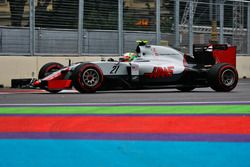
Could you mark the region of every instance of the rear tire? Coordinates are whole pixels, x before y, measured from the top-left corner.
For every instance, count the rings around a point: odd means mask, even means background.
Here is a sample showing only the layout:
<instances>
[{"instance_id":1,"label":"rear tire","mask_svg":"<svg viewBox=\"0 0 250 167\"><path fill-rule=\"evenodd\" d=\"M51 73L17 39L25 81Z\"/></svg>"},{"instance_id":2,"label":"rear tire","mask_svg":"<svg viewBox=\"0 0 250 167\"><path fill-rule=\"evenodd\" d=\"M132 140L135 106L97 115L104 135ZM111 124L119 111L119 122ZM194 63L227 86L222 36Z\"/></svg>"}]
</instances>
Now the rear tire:
<instances>
[{"instance_id":1,"label":"rear tire","mask_svg":"<svg viewBox=\"0 0 250 167\"><path fill-rule=\"evenodd\" d=\"M208 73L208 81L211 88L216 91L221 92L228 92L234 89L236 86L238 82L238 73L235 67L229 64L223 63L219 64L217 64L212 67Z\"/></svg>"},{"instance_id":2,"label":"rear tire","mask_svg":"<svg viewBox=\"0 0 250 167\"><path fill-rule=\"evenodd\" d=\"M41 68L38 75L38 79L42 79L55 72L63 68L64 66L62 64L54 62L49 62L51 63L48 63L41 67ZM61 91L61 89L58 89L54 90L45 88L45 90L51 93L57 93Z\"/></svg>"},{"instance_id":3,"label":"rear tire","mask_svg":"<svg viewBox=\"0 0 250 167\"><path fill-rule=\"evenodd\" d=\"M78 90L81 93L93 93L100 89L103 83L103 73L101 69L96 65L91 63L87 63L85 64L81 64L75 68L75 69L72 74L72 79L73 85L77 91Z\"/></svg>"}]
</instances>

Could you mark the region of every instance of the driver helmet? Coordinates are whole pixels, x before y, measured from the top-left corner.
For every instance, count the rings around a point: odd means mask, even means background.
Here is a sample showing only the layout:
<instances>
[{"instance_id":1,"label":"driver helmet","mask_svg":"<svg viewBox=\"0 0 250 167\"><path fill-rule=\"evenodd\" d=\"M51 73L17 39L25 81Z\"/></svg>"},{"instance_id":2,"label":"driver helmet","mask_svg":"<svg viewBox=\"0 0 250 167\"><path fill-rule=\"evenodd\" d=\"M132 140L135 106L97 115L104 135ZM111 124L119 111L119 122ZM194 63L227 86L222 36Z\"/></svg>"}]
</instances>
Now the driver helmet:
<instances>
[{"instance_id":1,"label":"driver helmet","mask_svg":"<svg viewBox=\"0 0 250 167\"><path fill-rule=\"evenodd\" d=\"M137 54L136 53L128 52L123 55L123 59L125 62L129 62L133 60L137 57Z\"/></svg>"}]
</instances>

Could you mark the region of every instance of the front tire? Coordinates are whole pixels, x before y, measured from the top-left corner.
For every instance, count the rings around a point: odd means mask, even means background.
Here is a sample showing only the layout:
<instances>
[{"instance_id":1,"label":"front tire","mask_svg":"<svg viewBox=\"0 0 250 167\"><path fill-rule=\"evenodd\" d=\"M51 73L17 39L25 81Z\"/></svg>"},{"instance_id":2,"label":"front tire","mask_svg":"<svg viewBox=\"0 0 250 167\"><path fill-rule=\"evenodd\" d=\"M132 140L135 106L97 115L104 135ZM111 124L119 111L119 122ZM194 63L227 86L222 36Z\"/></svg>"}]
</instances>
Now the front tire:
<instances>
[{"instance_id":1,"label":"front tire","mask_svg":"<svg viewBox=\"0 0 250 167\"><path fill-rule=\"evenodd\" d=\"M38 79L42 79L46 77L54 72L55 72L63 68L64 66L62 64L54 62L49 62L51 63L48 63L42 66L40 70L38 75Z\"/></svg>"},{"instance_id":2,"label":"front tire","mask_svg":"<svg viewBox=\"0 0 250 167\"><path fill-rule=\"evenodd\" d=\"M81 64L75 68L74 72L73 70L72 79L73 85L77 91L78 90L81 93L93 93L100 89L103 83L103 75L102 70L96 65L91 63L87 63L85 64Z\"/></svg>"},{"instance_id":3,"label":"front tire","mask_svg":"<svg viewBox=\"0 0 250 167\"><path fill-rule=\"evenodd\" d=\"M238 73L235 67L229 64L223 63L219 64L214 65L209 71L208 74L208 81L211 88L216 91L221 92L228 92L234 89L236 86L238 82Z\"/></svg>"},{"instance_id":4,"label":"front tire","mask_svg":"<svg viewBox=\"0 0 250 167\"><path fill-rule=\"evenodd\" d=\"M59 70L63 68L64 66L62 64L54 62L49 62L51 63L48 63L41 67L41 68L38 75L38 79L42 79ZM57 93L61 91L61 89L51 89L45 88L45 90L51 93Z\"/></svg>"}]
</instances>

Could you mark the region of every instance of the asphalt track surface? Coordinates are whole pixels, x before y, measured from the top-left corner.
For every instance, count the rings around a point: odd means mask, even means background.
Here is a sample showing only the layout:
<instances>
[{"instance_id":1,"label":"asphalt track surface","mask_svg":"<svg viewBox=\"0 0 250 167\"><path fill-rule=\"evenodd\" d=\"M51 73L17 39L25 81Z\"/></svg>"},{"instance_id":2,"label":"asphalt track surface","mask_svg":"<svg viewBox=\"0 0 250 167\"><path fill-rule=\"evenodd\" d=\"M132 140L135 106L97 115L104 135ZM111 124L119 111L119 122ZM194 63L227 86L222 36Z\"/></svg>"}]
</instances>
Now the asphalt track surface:
<instances>
[{"instance_id":1,"label":"asphalt track surface","mask_svg":"<svg viewBox=\"0 0 250 167\"><path fill-rule=\"evenodd\" d=\"M0 89L0 106L31 105L38 105L51 106L55 105L62 106L67 105L71 106L100 105L141 105L176 105L209 104L250 104L250 79L241 79L236 87L233 91L229 92L216 92L209 88L198 88L191 92L180 92L174 89L165 89L131 90L102 91L99 91L93 94L81 94L73 90L67 90L57 94L52 94L44 91L38 90L30 90L8 89Z\"/></svg>"},{"instance_id":2,"label":"asphalt track surface","mask_svg":"<svg viewBox=\"0 0 250 167\"><path fill-rule=\"evenodd\" d=\"M240 80L237 88L231 92L226 93L216 92L208 88L197 89L193 92L185 93L177 91L173 89L145 90L104 91L93 94L80 94L75 91L67 91L57 94L52 94L39 90L0 89L0 167L52 167L56 166L65 167L73 166L78 167L98 167L102 166L119 167L125 167L129 166L144 167L217 167L225 166L230 167L249 167L250 139L250 80Z\"/></svg>"}]
</instances>

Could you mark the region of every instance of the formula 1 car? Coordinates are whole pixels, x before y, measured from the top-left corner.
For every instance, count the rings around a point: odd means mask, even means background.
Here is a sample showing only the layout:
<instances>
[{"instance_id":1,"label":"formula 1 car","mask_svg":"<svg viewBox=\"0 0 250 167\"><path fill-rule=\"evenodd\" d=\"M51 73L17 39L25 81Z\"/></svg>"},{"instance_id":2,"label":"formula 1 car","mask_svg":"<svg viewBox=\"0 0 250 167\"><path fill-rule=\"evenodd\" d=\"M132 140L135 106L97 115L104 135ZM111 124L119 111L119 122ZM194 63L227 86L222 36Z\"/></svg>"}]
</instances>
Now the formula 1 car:
<instances>
[{"instance_id":1,"label":"formula 1 car","mask_svg":"<svg viewBox=\"0 0 250 167\"><path fill-rule=\"evenodd\" d=\"M162 88L175 88L181 91L187 92L199 87L211 87L214 91L227 92L232 90L236 87L238 80L238 74L236 68L236 47L232 46L215 44L213 45L194 45L193 50L193 56L186 55L170 47L166 46L147 45L144 41L140 41L136 49L136 58L133 60L128 62L121 58L117 61L111 59L106 61L84 62L77 63L67 66L54 62L45 64L39 71L38 79L33 84L34 87L39 87L52 93L57 93L64 89L72 89L73 87L81 93L93 93L99 90L126 89Z\"/></svg>"}]
</instances>

